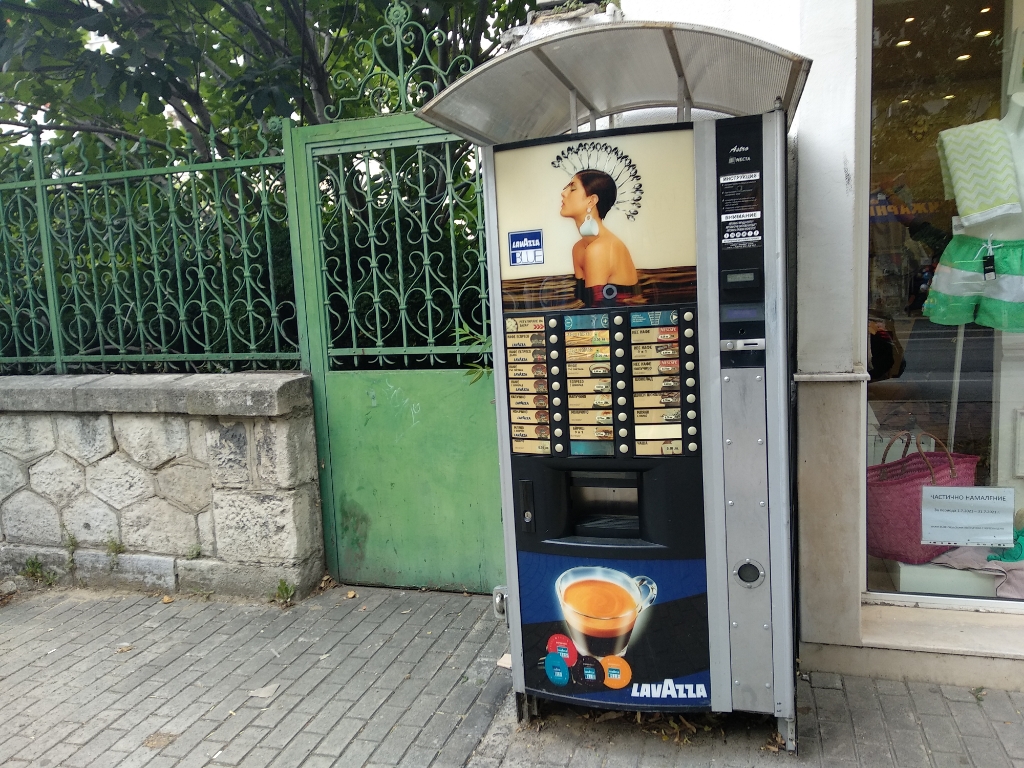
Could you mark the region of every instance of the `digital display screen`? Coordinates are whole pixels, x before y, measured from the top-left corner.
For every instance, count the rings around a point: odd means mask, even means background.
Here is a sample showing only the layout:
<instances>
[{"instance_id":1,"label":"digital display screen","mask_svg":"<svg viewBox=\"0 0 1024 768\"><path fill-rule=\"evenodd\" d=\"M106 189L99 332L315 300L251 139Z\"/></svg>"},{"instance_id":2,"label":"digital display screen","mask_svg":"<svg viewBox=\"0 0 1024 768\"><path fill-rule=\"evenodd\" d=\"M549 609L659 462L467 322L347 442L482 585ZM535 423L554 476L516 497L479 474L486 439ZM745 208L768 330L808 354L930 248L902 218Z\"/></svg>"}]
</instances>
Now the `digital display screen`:
<instances>
[{"instance_id":1,"label":"digital display screen","mask_svg":"<svg viewBox=\"0 0 1024 768\"><path fill-rule=\"evenodd\" d=\"M738 304L736 305L722 305L720 308L720 318L722 322L764 321L764 309L762 304Z\"/></svg>"},{"instance_id":2,"label":"digital display screen","mask_svg":"<svg viewBox=\"0 0 1024 768\"><path fill-rule=\"evenodd\" d=\"M739 283L752 283L756 282L757 276L756 272L752 271L747 272L732 272L726 274L726 282L734 284Z\"/></svg>"}]
</instances>

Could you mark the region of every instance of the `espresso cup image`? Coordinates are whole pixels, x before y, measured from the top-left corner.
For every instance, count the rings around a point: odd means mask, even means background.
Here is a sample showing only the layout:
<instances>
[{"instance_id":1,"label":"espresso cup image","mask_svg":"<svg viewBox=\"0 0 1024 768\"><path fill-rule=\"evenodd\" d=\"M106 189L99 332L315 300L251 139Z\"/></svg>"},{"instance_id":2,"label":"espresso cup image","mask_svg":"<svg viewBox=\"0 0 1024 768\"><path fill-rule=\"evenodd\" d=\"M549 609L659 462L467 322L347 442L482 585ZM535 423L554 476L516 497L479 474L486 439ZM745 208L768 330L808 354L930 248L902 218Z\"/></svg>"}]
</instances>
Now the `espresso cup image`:
<instances>
[{"instance_id":1,"label":"espresso cup image","mask_svg":"<svg viewBox=\"0 0 1024 768\"><path fill-rule=\"evenodd\" d=\"M559 602L568 631L580 654L600 658L612 655L621 656L625 653L638 615L655 601L657 594L657 584L645 576L632 577L618 570L596 566L585 566L570 569L562 573L556 581L555 586Z\"/></svg>"}]
</instances>

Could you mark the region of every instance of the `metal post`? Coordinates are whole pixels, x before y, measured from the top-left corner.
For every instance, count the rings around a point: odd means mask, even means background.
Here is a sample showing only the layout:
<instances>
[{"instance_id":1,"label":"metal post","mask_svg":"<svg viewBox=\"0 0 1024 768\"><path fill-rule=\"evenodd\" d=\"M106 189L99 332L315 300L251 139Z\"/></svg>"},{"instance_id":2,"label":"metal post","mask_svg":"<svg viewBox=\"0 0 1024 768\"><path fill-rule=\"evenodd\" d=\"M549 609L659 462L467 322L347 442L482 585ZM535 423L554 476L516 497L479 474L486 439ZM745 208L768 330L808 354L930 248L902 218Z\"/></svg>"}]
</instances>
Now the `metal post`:
<instances>
[{"instance_id":1,"label":"metal post","mask_svg":"<svg viewBox=\"0 0 1024 768\"><path fill-rule=\"evenodd\" d=\"M570 129L570 133L575 134L578 132L578 125L579 121L578 114L578 95L576 89L571 89L569 92L569 107Z\"/></svg>"},{"instance_id":2,"label":"metal post","mask_svg":"<svg viewBox=\"0 0 1024 768\"><path fill-rule=\"evenodd\" d=\"M55 273L56 267L51 239L50 220L45 188L43 184L43 158L40 137L41 131L34 120L31 125L33 162L33 177L36 196L37 216L37 223L42 265L46 284L47 303L54 358L54 372L58 374L66 373L66 367L63 361L63 344L58 303L57 281Z\"/></svg>"}]
</instances>

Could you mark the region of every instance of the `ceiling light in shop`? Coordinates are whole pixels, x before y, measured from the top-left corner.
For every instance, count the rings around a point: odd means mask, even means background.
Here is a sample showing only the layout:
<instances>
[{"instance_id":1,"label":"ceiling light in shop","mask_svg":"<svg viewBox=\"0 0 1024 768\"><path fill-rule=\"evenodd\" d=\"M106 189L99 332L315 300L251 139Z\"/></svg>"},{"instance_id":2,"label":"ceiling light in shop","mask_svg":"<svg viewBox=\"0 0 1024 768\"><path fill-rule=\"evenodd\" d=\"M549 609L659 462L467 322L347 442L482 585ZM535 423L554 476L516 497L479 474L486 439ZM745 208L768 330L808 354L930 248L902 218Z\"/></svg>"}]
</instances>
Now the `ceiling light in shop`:
<instances>
[{"instance_id":1,"label":"ceiling light in shop","mask_svg":"<svg viewBox=\"0 0 1024 768\"><path fill-rule=\"evenodd\" d=\"M975 34L975 38L982 38L990 36L993 32L990 30L982 30Z\"/></svg>"},{"instance_id":2,"label":"ceiling light in shop","mask_svg":"<svg viewBox=\"0 0 1024 768\"><path fill-rule=\"evenodd\" d=\"M944 100L951 100L955 98L955 95L951 94L944 96Z\"/></svg>"},{"instance_id":3,"label":"ceiling light in shop","mask_svg":"<svg viewBox=\"0 0 1024 768\"><path fill-rule=\"evenodd\" d=\"M971 54L964 54L957 57L956 58L957 61L965 61L971 58Z\"/></svg>"},{"instance_id":4,"label":"ceiling light in shop","mask_svg":"<svg viewBox=\"0 0 1024 768\"><path fill-rule=\"evenodd\" d=\"M989 7L985 7L980 10L980 13L986 13L990 12L991 8Z\"/></svg>"},{"instance_id":5,"label":"ceiling light in shop","mask_svg":"<svg viewBox=\"0 0 1024 768\"><path fill-rule=\"evenodd\" d=\"M912 44L910 40L901 40L896 43L896 47L906 47Z\"/></svg>"},{"instance_id":6,"label":"ceiling light in shop","mask_svg":"<svg viewBox=\"0 0 1024 768\"><path fill-rule=\"evenodd\" d=\"M900 104L905 104L909 103L910 100L908 99L904 99L900 101Z\"/></svg>"},{"instance_id":7,"label":"ceiling light in shop","mask_svg":"<svg viewBox=\"0 0 1024 768\"><path fill-rule=\"evenodd\" d=\"M915 17L908 17L905 19L905 23L910 23L914 21L915 19Z\"/></svg>"}]
</instances>

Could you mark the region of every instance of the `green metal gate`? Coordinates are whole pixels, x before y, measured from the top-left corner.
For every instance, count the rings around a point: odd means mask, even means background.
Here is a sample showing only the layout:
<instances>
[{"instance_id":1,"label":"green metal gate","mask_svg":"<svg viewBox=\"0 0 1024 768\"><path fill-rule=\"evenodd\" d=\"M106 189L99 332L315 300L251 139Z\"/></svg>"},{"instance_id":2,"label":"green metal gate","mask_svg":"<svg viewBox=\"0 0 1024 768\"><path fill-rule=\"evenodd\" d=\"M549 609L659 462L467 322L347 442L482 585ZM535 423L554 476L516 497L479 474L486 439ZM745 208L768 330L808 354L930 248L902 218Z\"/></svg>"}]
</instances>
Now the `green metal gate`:
<instances>
[{"instance_id":1,"label":"green metal gate","mask_svg":"<svg viewBox=\"0 0 1024 768\"><path fill-rule=\"evenodd\" d=\"M406 113L285 130L292 246L299 265L296 286L304 367L312 373L328 569L338 581L445 588L487 592L504 578L493 388L488 379L472 385L464 364L481 360L481 348L467 341L463 328L482 338L489 334L479 161L474 148Z\"/></svg>"}]
</instances>

